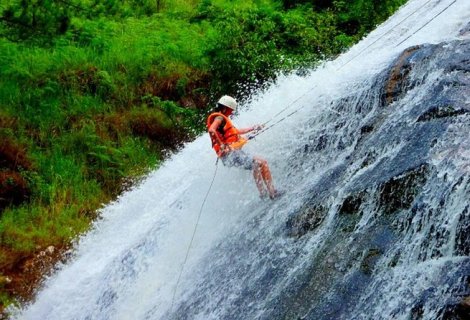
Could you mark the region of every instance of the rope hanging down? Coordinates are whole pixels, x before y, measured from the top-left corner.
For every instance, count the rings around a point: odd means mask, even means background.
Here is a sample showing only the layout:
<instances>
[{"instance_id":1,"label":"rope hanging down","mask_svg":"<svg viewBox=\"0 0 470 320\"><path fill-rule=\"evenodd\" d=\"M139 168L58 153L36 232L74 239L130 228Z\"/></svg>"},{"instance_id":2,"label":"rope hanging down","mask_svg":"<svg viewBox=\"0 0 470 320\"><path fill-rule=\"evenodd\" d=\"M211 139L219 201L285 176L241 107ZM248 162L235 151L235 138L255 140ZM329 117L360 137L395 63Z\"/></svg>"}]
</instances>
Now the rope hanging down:
<instances>
[{"instance_id":1,"label":"rope hanging down","mask_svg":"<svg viewBox=\"0 0 470 320\"><path fill-rule=\"evenodd\" d=\"M195 236L203 210L205 204L209 194L212 188L217 173L218 163L218 158L215 165L215 169L213 177L207 192L202 203L196 222L192 235L186 254L185 258L181 267L181 269L175 286L171 303L170 312L173 310L174 303L177 291L184 269L186 263L188 259L189 255Z\"/></svg>"}]
</instances>

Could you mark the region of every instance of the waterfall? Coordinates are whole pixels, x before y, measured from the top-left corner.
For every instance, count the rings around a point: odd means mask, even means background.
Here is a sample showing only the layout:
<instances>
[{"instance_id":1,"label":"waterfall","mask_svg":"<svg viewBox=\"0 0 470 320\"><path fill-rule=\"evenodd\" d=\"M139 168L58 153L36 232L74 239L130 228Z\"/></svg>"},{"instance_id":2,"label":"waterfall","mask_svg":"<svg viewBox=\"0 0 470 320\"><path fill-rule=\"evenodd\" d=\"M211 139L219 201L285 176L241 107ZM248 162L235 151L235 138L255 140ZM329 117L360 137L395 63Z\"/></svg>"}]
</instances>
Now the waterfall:
<instances>
[{"instance_id":1,"label":"waterfall","mask_svg":"<svg viewBox=\"0 0 470 320\"><path fill-rule=\"evenodd\" d=\"M470 295L468 284L470 272L470 211L470 81L468 76L470 49L470 0L411 0L389 19L346 53L303 76L294 74L280 77L276 83L243 106L233 122L240 127L265 122L282 111L272 122L294 111L299 110L247 144L246 151L268 159L276 186L287 193L275 201L259 199L251 172L218 165L206 133L175 154L137 186L101 210L101 216L90 231L79 239L70 259L45 281L34 302L13 312L16 319L426 319L449 318L460 311L460 300ZM201 206L215 173L215 179L204 206L191 249L179 283L176 287Z\"/></svg>"}]
</instances>

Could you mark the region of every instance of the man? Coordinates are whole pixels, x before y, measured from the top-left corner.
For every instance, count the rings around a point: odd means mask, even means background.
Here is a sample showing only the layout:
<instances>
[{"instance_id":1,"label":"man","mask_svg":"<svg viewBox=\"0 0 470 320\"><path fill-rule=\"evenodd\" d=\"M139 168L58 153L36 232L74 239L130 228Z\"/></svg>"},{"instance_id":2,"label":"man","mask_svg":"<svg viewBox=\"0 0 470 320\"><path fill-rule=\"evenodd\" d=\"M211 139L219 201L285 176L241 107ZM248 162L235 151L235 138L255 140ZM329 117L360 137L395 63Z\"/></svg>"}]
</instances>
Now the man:
<instances>
[{"instance_id":1,"label":"man","mask_svg":"<svg viewBox=\"0 0 470 320\"><path fill-rule=\"evenodd\" d=\"M232 123L229 117L237 108L237 103L235 99L229 96L224 96L219 99L216 110L207 117L207 128L212 141L212 146L215 151L225 166L241 167L248 170L252 170L255 182L260 194L261 199L269 196L272 200L281 194L274 188L271 173L267 161L257 156L251 156L241 149L248 140L241 135L252 131L256 132L264 127L261 125L256 125L252 127L243 129L237 129Z\"/></svg>"}]
</instances>

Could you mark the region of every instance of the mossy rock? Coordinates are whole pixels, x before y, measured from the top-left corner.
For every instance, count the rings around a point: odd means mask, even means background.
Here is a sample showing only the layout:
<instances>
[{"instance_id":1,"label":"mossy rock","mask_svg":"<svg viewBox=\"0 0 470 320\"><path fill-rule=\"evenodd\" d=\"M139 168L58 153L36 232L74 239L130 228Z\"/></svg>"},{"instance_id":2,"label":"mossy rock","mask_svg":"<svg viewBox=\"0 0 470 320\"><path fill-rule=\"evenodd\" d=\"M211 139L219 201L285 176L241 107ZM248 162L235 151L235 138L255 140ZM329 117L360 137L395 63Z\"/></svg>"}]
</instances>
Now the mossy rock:
<instances>
[{"instance_id":1,"label":"mossy rock","mask_svg":"<svg viewBox=\"0 0 470 320\"><path fill-rule=\"evenodd\" d=\"M375 265L378 259L379 259L383 252L379 249L378 249L373 248L368 250L366 254L365 254L360 267L361 271L368 275L371 275L373 271Z\"/></svg>"},{"instance_id":2,"label":"mossy rock","mask_svg":"<svg viewBox=\"0 0 470 320\"><path fill-rule=\"evenodd\" d=\"M292 237L299 238L309 232L314 230L321 225L328 211L328 209L321 205L317 204L307 205L301 208L297 214L289 218L286 223L286 227L288 236Z\"/></svg>"},{"instance_id":3,"label":"mossy rock","mask_svg":"<svg viewBox=\"0 0 470 320\"><path fill-rule=\"evenodd\" d=\"M358 192L360 193L353 194L346 197L338 211L339 214L359 214L361 205L363 203L365 195L365 192Z\"/></svg>"},{"instance_id":4,"label":"mossy rock","mask_svg":"<svg viewBox=\"0 0 470 320\"><path fill-rule=\"evenodd\" d=\"M465 114L470 112L469 110L461 109L457 109L452 106L437 106L430 109L420 116L417 121L420 122L428 121L443 118L453 117Z\"/></svg>"},{"instance_id":5,"label":"mossy rock","mask_svg":"<svg viewBox=\"0 0 470 320\"><path fill-rule=\"evenodd\" d=\"M428 165L422 165L414 169L405 172L390 179L379 187L379 206L384 214L391 214L400 210L411 208L413 202L427 180L428 169Z\"/></svg>"}]
</instances>

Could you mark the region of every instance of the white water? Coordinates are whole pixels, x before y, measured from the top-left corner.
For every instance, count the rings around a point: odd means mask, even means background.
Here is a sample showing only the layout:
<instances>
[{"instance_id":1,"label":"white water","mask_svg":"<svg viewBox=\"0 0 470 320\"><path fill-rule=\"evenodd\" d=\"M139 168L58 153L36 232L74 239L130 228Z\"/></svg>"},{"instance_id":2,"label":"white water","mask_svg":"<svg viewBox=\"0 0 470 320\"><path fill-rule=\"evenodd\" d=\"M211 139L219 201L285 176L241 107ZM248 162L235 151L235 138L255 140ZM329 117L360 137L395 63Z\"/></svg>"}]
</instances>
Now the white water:
<instances>
[{"instance_id":1,"label":"white water","mask_svg":"<svg viewBox=\"0 0 470 320\"><path fill-rule=\"evenodd\" d=\"M269 161L276 185L288 191L284 197L273 203L260 200L250 173L246 171L226 168L219 164L214 184L207 200L184 272L176 292L175 309L200 290L202 276L211 266L206 265L208 257L215 256L213 263L238 259L239 251L224 252L224 241L232 241L234 234L243 234L246 246L242 257L247 257L245 282L256 282L266 265L259 262L263 257L256 250L250 255L250 246L265 248L267 257L272 254L282 258L296 255L297 263L284 270L285 280L277 283L265 297L273 297L290 285L290 276L296 275L313 257L334 218L330 213L324 227L316 234L299 245L277 233L292 208L299 208L309 196L307 191L318 182L324 172L343 162L348 153L348 148L336 154L327 153L319 154L314 167L292 166L296 159L295 152L322 130L334 130L326 120L334 114L339 118L349 119L347 112L337 114L329 108L330 102L360 91L402 51L412 45L459 39L459 30L470 21L470 0L459 0L413 36L414 32L452 2L451 0L417 1L412 0L385 23L345 54L319 68L307 77L291 76L283 77L267 91L256 96L251 104L243 106L243 112L233 121L240 127L267 121L297 98L303 97L288 110L301 110L246 146L247 150L263 156ZM72 259L47 281L34 303L17 312L16 319L163 319L173 312L170 308L175 288L202 202L214 175L216 155L211 151L209 137L204 134L175 155L137 187L103 209L101 220L95 223L93 230L81 238ZM227 284L227 292L216 292L213 286L204 292L206 307L191 318L204 319L228 319L228 305L241 297L243 285L228 277L218 275L213 281ZM444 259L419 266L420 273L416 277L431 277L436 270L433 266L447 263ZM399 268L387 277L404 279L398 285L412 287L410 275L405 277ZM254 301L250 312L251 318L263 318L264 308L262 303ZM380 315L382 305L378 303L369 315ZM332 197L328 200L332 208L344 189L338 189L338 198ZM357 122L348 125L355 128L368 119L351 119ZM397 291L397 282L389 282L389 292ZM400 144L390 147L387 152L394 155ZM366 225L372 217L364 215L362 224ZM409 254L410 258L415 254L412 248ZM404 39L411 35L409 39L397 46Z\"/></svg>"}]
</instances>

